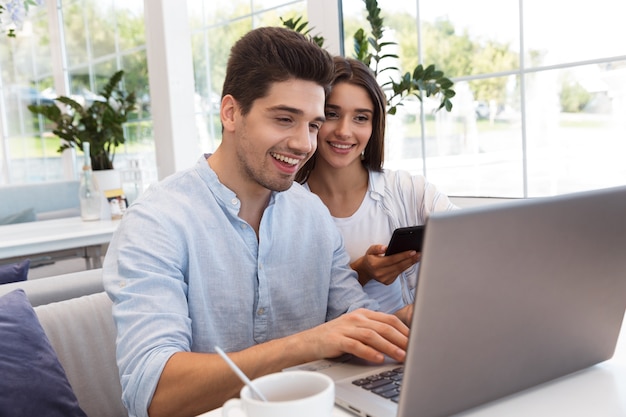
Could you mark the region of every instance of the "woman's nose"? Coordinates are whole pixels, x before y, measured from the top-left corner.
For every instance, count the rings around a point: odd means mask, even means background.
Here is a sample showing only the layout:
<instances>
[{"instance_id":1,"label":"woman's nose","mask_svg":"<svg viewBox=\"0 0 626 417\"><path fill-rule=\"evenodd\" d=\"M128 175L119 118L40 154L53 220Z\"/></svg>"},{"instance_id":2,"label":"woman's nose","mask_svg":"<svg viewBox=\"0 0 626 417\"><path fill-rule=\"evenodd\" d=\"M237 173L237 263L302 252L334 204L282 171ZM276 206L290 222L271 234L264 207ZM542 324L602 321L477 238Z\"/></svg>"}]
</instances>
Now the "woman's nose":
<instances>
[{"instance_id":1,"label":"woman's nose","mask_svg":"<svg viewBox=\"0 0 626 417\"><path fill-rule=\"evenodd\" d=\"M351 131L349 121L347 118L342 118L337 121L337 123L334 134L339 138L347 138L351 136Z\"/></svg>"}]
</instances>

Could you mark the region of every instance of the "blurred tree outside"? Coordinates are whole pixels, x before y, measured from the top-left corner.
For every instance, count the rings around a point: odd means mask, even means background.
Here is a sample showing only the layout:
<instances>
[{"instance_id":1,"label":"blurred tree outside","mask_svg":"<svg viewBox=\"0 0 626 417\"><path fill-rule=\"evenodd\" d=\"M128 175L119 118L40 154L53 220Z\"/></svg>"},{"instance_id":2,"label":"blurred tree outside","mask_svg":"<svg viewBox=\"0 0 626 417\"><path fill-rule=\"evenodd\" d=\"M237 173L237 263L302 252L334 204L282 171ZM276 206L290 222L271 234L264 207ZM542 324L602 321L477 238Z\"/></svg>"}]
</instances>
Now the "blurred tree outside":
<instances>
[{"instance_id":1,"label":"blurred tree outside","mask_svg":"<svg viewBox=\"0 0 626 417\"><path fill-rule=\"evenodd\" d=\"M575 113L582 111L591 99L591 95L579 82L564 80L562 86L560 97L561 110L564 112Z\"/></svg>"}]
</instances>

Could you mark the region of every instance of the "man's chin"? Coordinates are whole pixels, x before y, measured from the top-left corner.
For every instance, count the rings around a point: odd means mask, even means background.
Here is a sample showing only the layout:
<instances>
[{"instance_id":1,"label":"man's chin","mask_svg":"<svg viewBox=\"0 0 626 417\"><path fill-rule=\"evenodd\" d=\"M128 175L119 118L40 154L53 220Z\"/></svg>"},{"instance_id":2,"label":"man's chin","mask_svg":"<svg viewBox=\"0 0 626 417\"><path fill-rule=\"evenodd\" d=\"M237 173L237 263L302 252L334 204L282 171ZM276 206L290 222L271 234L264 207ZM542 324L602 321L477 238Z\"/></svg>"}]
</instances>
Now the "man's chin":
<instances>
[{"instance_id":1,"label":"man's chin","mask_svg":"<svg viewBox=\"0 0 626 417\"><path fill-rule=\"evenodd\" d=\"M279 192L285 191L289 189L293 184L295 180L293 176L291 176L287 179L282 179L279 181L275 181L269 182L265 184L262 184L264 187L272 191Z\"/></svg>"}]
</instances>

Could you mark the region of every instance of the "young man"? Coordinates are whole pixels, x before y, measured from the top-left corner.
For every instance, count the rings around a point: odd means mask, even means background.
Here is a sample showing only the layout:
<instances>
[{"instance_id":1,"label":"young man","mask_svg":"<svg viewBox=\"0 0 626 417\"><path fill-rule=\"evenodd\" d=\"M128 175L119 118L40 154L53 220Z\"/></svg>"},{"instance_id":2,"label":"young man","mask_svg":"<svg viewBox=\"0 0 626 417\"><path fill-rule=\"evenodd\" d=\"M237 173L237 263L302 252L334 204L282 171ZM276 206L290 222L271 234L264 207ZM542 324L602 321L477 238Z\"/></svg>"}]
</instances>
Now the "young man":
<instances>
[{"instance_id":1,"label":"young man","mask_svg":"<svg viewBox=\"0 0 626 417\"><path fill-rule=\"evenodd\" d=\"M339 233L322 201L293 182L297 170L315 151L318 131L324 120L324 98L334 72L330 55L304 37L288 29L267 27L253 30L236 43L231 51L223 92L220 114L223 127L223 141L213 155L202 156L194 168L172 175L146 192L126 213L109 248L104 265L104 286L114 302L113 312L118 331L117 353L125 404L131 416L193 416L222 405L225 400L236 395L242 383L215 352L215 345L224 349L250 379L307 361L349 353L374 361L382 361L384 354L403 361L407 344L409 311L399 312L398 317L376 312L377 304L366 297L351 268Z\"/></svg>"}]
</instances>

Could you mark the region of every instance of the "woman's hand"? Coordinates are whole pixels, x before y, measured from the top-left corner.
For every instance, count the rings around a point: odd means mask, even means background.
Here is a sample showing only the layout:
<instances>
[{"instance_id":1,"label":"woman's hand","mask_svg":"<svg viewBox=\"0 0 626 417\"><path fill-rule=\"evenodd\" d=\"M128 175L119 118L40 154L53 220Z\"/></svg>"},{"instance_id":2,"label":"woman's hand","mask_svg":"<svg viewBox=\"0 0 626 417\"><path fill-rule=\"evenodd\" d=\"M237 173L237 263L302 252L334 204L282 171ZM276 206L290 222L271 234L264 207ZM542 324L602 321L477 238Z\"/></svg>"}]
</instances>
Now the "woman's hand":
<instances>
[{"instance_id":1,"label":"woman's hand","mask_svg":"<svg viewBox=\"0 0 626 417\"><path fill-rule=\"evenodd\" d=\"M360 285L364 285L372 279L380 282L386 285L393 283L398 276L405 270L420 260L421 253L414 251L408 251L388 256L383 256L387 248L385 245L373 245L368 248L365 255L354 261L350 266L358 273Z\"/></svg>"}]
</instances>

